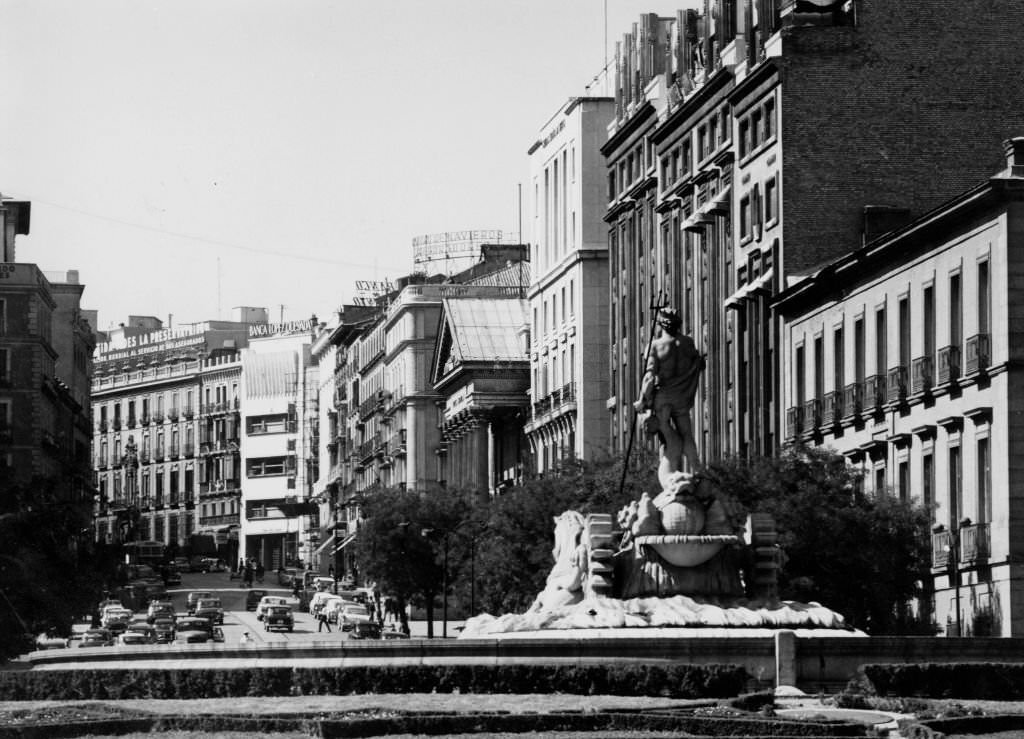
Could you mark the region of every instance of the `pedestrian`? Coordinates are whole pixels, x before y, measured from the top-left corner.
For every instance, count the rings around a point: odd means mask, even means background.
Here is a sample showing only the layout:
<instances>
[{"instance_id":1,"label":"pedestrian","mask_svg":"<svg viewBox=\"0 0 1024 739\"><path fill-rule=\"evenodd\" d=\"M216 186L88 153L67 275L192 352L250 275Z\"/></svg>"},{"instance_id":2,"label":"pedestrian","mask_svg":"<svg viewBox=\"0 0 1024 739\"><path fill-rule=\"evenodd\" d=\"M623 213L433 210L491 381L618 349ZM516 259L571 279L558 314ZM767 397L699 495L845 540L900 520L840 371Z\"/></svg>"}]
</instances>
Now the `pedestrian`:
<instances>
[{"instance_id":1,"label":"pedestrian","mask_svg":"<svg viewBox=\"0 0 1024 739\"><path fill-rule=\"evenodd\" d=\"M265 571L262 562L257 562L255 569L255 576L258 582L262 584Z\"/></svg>"},{"instance_id":2,"label":"pedestrian","mask_svg":"<svg viewBox=\"0 0 1024 739\"><path fill-rule=\"evenodd\" d=\"M245 631L241 636L239 642L240 645L245 645L249 644L253 642L253 640L249 633L250 632Z\"/></svg>"},{"instance_id":3,"label":"pedestrian","mask_svg":"<svg viewBox=\"0 0 1024 739\"><path fill-rule=\"evenodd\" d=\"M244 586L248 588L252 586L253 578L253 570L250 564L246 564L243 576Z\"/></svg>"},{"instance_id":4,"label":"pedestrian","mask_svg":"<svg viewBox=\"0 0 1024 739\"><path fill-rule=\"evenodd\" d=\"M331 633L330 623L329 622L328 617L325 611L321 609L317 617L319 623L318 626L318 634L326 627L327 632Z\"/></svg>"}]
</instances>

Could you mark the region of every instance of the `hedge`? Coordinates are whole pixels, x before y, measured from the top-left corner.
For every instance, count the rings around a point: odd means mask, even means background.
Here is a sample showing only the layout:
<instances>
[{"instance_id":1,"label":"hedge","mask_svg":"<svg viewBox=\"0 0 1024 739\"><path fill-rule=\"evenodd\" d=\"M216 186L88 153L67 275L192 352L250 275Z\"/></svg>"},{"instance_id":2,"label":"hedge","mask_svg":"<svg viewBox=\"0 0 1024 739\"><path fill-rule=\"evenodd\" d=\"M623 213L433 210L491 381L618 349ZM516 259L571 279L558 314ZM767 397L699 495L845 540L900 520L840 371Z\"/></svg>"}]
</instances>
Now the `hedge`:
<instances>
[{"instance_id":1,"label":"hedge","mask_svg":"<svg viewBox=\"0 0 1024 739\"><path fill-rule=\"evenodd\" d=\"M595 713L573 712L569 713L530 714L469 713L465 714L407 714L384 717L292 717L248 717L224 715L168 716L101 720L72 723L0 727L0 739L52 739L90 735L178 731L205 732L243 731L248 733L295 732L332 739L336 737L366 737L397 734L427 734L436 735L469 734L482 732L547 733L558 731L596 732L623 731L654 731L683 733L692 735L733 737L742 736L801 737L858 737L870 735L866 724L808 722L756 717L708 717L682 713L668 714L603 712Z\"/></svg>"},{"instance_id":2,"label":"hedge","mask_svg":"<svg viewBox=\"0 0 1024 739\"><path fill-rule=\"evenodd\" d=\"M1018 663L966 663L868 664L861 668L862 676L877 695L916 696L943 698L1005 700L1018 700L1024 697L1024 664Z\"/></svg>"},{"instance_id":3,"label":"hedge","mask_svg":"<svg viewBox=\"0 0 1024 739\"><path fill-rule=\"evenodd\" d=\"M613 664L573 666L551 665L426 665L363 667L245 667L220 669L106 670L44 670L0 673L0 700L126 699L131 698L178 699L251 696L332 695L375 693L552 693L711 698L735 696L743 691L750 677L742 666L714 664L704 665Z\"/></svg>"}]
</instances>

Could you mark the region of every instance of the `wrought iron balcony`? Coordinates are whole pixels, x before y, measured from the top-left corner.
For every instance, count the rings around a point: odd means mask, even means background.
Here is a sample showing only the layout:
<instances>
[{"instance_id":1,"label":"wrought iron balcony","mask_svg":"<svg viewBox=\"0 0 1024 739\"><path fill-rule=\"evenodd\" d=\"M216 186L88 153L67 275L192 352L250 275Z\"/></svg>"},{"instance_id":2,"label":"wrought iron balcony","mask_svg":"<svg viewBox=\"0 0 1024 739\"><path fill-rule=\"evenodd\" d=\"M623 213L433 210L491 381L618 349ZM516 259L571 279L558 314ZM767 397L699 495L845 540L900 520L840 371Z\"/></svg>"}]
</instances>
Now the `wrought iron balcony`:
<instances>
[{"instance_id":1,"label":"wrought iron balcony","mask_svg":"<svg viewBox=\"0 0 1024 739\"><path fill-rule=\"evenodd\" d=\"M950 531L943 531L933 532L931 536L932 550L932 568L937 570L949 568L952 560L950 556L952 549L953 536Z\"/></svg>"},{"instance_id":2,"label":"wrought iron balcony","mask_svg":"<svg viewBox=\"0 0 1024 739\"><path fill-rule=\"evenodd\" d=\"M127 418L126 425L128 429L134 429L137 425L135 416L130 414Z\"/></svg>"},{"instance_id":3,"label":"wrought iron balcony","mask_svg":"<svg viewBox=\"0 0 1024 739\"><path fill-rule=\"evenodd\" d=\"M804 433L809 433L814 431L821 424L820 401L817 398L805 401L803 408L802 429Z\"/></svg>"},{"instance_id":4,"label":"wrought iron balcony","mask_svg":"<svg viewBox=\"0 0 1024 739\"><path fill-rule=\"evenodd\" d=\"M885 402L886 382L885 375L877 374L865 377L862 403L863 401L863 411L868 412L873 412L882 406Z\"/></svg>"},{"instance_id":5,"label":"wrought iron balcony","mask_svg":"<svg viewBox=\"0 0 1024 739\"><path fill-rule=\"evenodd\" d=\"M965 373L972 374L984 371L990 364L990 335L986 333L984 334L977 334L967 339L966 344Z\"/></svg>"},{"instance_id":6,"label":"wrought iron balcony","mask_svg":"<svg viewBox=\"0 0 1024 739\"><path fill-rule=\"evenodd\" d=\"M105 420L100 420L98 425L100 433L101 432L106 432L108 429L108 422Z\"/></svg>"},{"instance_id":7,"label":"wrought iron balcony","mask_svg":"<svg viewBox=\"0 0 1024 739\"><path fill-rule=\"evenodd\" d=\"M843 391L825 393L822 404L821 417L821 424L824 426L830 426L839 422L843 415Z\"/></svg>"},{"instance_id":8,"label":"wrought iron balcony","mask_svg":"<svg viewBox=\"0 0 1024 739\"><path fill-rule=\"evenodd\" d=\"M791 440L796 438L800 433L802 429L802 425L803 407L797 406L787 408L786 415L786 438Z\"/></svg>"},{"instance_id":9,"label":"wrought iron balcony","mask_svg":"<svg viewBox=\"0 0 1024 739\"><path fill-rule=\"evenodd\" d=\"M987 561L990 556L990 532L988 523L979 523L960 527L960 561L966 564L974 564L980 562Z\"/></svg>"},{"instance_id":10,"label":"wrought iron balcony","mask_svg":"<svg viewBox=\"0 0 1024 739\"><path fill-rule=\"evenodd\" d=\"M172 422L177 422L179 418L179 410L175 407L173 407L168 411L167 416L168 420Z\"/></svg>"},{"instance_id":11,"label":"wrought iron balcony","mask_svg":"<svg viewBox=\"0 0 1024 739\"><path fill-rule=\"evenodd\" d=\"M843 391L844 396L843 409L843 417L851 417L859 414L862 410L862 387L861 383L847 384Z\"/></svg>"},{"instance_id":12,"label":"wrought iron balcony","mask_svg":"<svg viewBox=\"0 0 1024 739\"><path fill-rule=\"evenodd\" d=\"M183 408L182 413L185 419L190 420L194 418L195 413L194 408L190 405L188 405Z\"/></svg>"},{"instance_id":13,"label":"wrought iron balcony","mask_svg":"<svg viewBox=\"0 0 1024 739\"><path fill-rule=\"evenodd\" d=\"M907 391L907 366L900 365L889 369L887 375L887 402L900 402L906 399Z\"/></svg>"},{"instance_id":14,"label":"wrought iron balcony","mask_svg":"<svg viewBox=\"0 0 1024 739\"><path fill-rule=\"evenodd\" d=\"M119 431L122 427L122 423L120 418L115 418L112 423L113 431Z\"/></svg>"},{"instance_id":15,"label":"wrought iron balcony","mask_svg":"<svg viewBox=\"0 0 1024 739\"><path fill-rule=\"evenodd\" d=\"M158 411L152 414L152 422L155 424L162 424L164 420L164 414L162 411Z\"/></svg>"},{"instance_id":16,"label":"wrought iron balcony","mask_svg":"<svg viewBox=\"0 0 1024 739\"><path fill-rule=\"evenodd\" d=\"M929 392L933 386L934 377L933 360L931 356L915 358L912 362L912 394L919 394Z\"/></svg>"},{"instance_id":17,"label":"wrought iron balcony","mask_svg":"<svg viewBox=\"0 0 1024 739\"><path fill-rule=\"evenodd\" d=\"M150 413L147 411L143 411L140 415L140 424L144 426L149 424L151 420Z\"/></svg>"},{"instance_id":18,"label":"wrought iron balcony","mask_svg":"<svg viewBox=\"0 0 1024 739\"><path fill-rule=\"evenodd\" d=\"M961 354L959 346L950 345L940 348L938 352L938 366L937 381L940 385L955 381L960 378L960 364Z\"/></svg>"}]
</instances>

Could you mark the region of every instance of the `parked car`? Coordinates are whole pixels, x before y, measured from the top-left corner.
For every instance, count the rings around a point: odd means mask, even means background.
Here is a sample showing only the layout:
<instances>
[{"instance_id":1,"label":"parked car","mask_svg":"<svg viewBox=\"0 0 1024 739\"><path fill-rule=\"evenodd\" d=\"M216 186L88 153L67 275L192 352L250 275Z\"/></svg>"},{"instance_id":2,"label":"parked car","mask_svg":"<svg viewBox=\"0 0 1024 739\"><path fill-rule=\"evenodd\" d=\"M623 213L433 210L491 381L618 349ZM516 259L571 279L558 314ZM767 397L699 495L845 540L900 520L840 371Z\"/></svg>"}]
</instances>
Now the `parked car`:
<instances>
[{"instance_id":1,"label":"parked car","mask_svg":"<svg viewBox=\"0 0 1024 739\"><path fill-rule=\"evenodd\" d=\"M198 618L190 616L184 618L178 619L176 626L176 641L188 643L203 643L212 640L214 627L210 620L206 618Z\"/></svg>"},{"instance_id":2,"label":"parked car","mask_svg":"<svg viewBox=\"0 0 1024 739\"><path fill-rule=\"evenodd\" d=\"M90 629L84 633L79 643L79 647L96 647L109 646L113 645L115 639L112 633L105 629Z\"/></svg>"},{"instance_id":3,"label":"parked car","mask_svg":"<svg viewBox=\"0 0 1024 739\"><path fill-rule=\"evenodd\" d=\"M381 627L377 624L371 621L359 622L353 624L350 633L350 638L359 640L368 639L377 639L381 638Z\"/></svg>"},{"instance_id":4,"label":"parked car","mask_svg":"<svg viewBox=\"0 0 1024 739\"><path fill-rule=\"evenodd\" d=\"M186 603L187 605L187 611L189 615L193 614L198 601L202 599L209 599L214 597L214 594L210 591L193 591L188 594Z\"/></svg>"},{"instance_id":5,"label":"parked car","mask_svg":"<svg viewBox=\"0 0 1024 739\"><path fill-rule=\"evenodd\" d=\"M258 589L251 589L247 591L246 600L246 611L255 611L263 597L264 597L268 594L266 590Z\"/></svg>"},{"instance_id":6,"label":"parked car","mask_svg":"<svg viewBox=\"0 0 1024 739\"><path fill-rule=\"evenodd\" d=\"M217 624L223 624L224 618L224 612L219 598L205 598L198 601L193 612L194 617L207 618Z\"/></svg>"},{"instance_id":7,"label":"parked car","mask_svg":"<svg viewBox=\"0 0 1024 739\"><path fill-rule=\"evenodd\" d=\"M213 557L206 557L206 568L205 572L224 572L228 569L225 563L221 559Z\"/></svg>"},{"instance_id":8,"label":"parked car","mask_svg":"<svg viewBox=\"0 0 1024 739\"><path fill-rule=\"evenodd\" d=\"M155 629L147 624L136 624L131 626L120 636L119 643L123 645L144 645L156 643L156 634Z\"/></svg>"},{"instance_id":9,"label":"parked car","mask_svg":"<svg viewBox=\"0 0 1024 739\"><path fill-rule=\"evenodd\" d=\"M188 557L175 557L172 562L175 568L180 572L190 572L190 562Z\"/></svg>"},{"instance_id":10,"label":"parked car","mask_svg":"<svg viewBox=\"0 0 1024 739\"><path fill-rule=\"evenodd\" d=\"M314 591L321 592L330 592L334 593L336 585L333 578L320 576L313 579L311 586Z\"/></svg>"},{"instance_id":11,"label":"parked car","mask_svg":"<svg viewBox=\"0 0 1024 739\"><path fill-rule=\"evenodd\" d=\"M292 587L299 571L294 568L286 568L278 571L278 583L283 586L288 587Z\"/></svg>"},{"instance_id":12,"label":"parked car","mask_svg":"<svg viewBox=\"0 0 1024 739\"><path fill-rule=\"evenodd\" d=\"M163 572L163 581L165 586L181 585L182 581L181 576L177 568L172 565L168 565Z\"/></svg>"},{"instance_id":13,"label":"parked car","mask_svg":"<svg viewBox=\"0 0 1024 739\"><path fill-rule=\"evenodd\" d=\"M133 613L127 609L109 608L108 607L101 622L101 627L116 634L119 634L126 630Z\"/></svg>"},{"instance_id":14,"label":"parked car","mask_svg":"<svg viewBox=\"0 0 1024 739\"><path fill-rule=\"evenodd\" d=\"M176 628L174 619L164 617L157 617L153 623L156 643L170 643L174 641Z\"/></svg>"},{"instance_id":15,"label":"parked car","mask_svg":"<svg viewBox=\"0 0 1024 739\"><path fill-rule=\"evenodd\" d=\"M271 605L267 610L263 620L266 632L277 629L285 629L291 633L294 629L294 616L290 607L286 605Z\"/></svg>"},{"instance_id":16,"label":"parked car","mask_svg":"<svg viewBox=\"0 0 1024 739\"><path fill-rule=\"evenodd\" d=\"M381 638L388 640L405 639L410 639L409 635L401 631L396 630L392 628L392 629L383 630L381 633Z\"/></svg>"},{"instance_id":17,"label":"parked car","mask_svg":"<svg viewBox=\"0 0 1024 739\"><path fill-rule=\"evenodd\" d=\"M327 592L321 591L313 594L308 603L308 612L312 615L316 616L328 601L333 600L343 600L340 596Z\"/></svg>"},{"instance_id":18,"label":"parked car","mask_svg":"<svg viewBox=\"0 0 1024 739\"><path fill-rule=\"evenodd\" d=\"M289 603L287 598L279 596L267 595L261 599L256 609L256 615L258 620L263 620L268 609L273 606L288 606Z\"/></svg>"},{"instance_id":19,"label":"parked car","mask_svg":"<svg viewBox=\"0 0 1024 739\"><path fill-rule=\"evenodd\" d=\"M370 616L366 607L361 604L356 603L344 602L337 619L340 626L343 631L349 631L358 623L366 623L371 621Z\"/></svg>"}]
</instances>

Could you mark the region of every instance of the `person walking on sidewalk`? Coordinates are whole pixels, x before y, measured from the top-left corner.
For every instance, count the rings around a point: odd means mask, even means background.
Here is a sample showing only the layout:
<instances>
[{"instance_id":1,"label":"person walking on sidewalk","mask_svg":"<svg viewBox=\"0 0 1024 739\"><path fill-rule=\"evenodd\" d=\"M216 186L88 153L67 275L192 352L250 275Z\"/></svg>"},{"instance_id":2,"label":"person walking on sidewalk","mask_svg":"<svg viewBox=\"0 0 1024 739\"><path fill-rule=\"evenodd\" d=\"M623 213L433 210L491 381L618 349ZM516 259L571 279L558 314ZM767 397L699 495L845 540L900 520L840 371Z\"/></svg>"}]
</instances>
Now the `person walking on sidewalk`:
<instances>
[{"instance_id":1,"label":"person walking on sidewalk","mask_svg":"<svg viewBox=\"0 0 1024 739\"><path fill-rule=\"evenodd\" d=\"M331 632L330 624L327 615L322 608L317 617L319 622L318 627L318 634L325 628L328 633L332 633Z\"/></svg>"}]
</instances>

